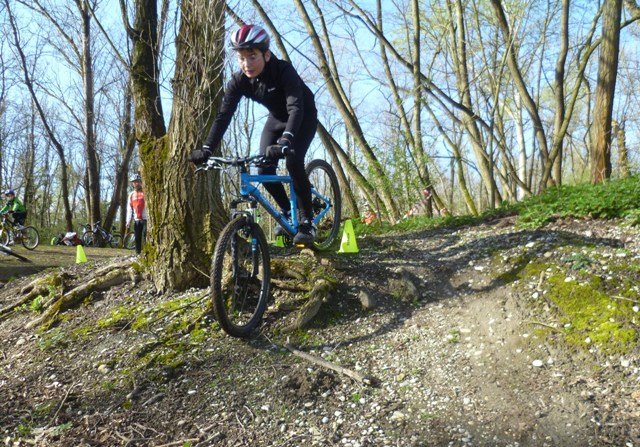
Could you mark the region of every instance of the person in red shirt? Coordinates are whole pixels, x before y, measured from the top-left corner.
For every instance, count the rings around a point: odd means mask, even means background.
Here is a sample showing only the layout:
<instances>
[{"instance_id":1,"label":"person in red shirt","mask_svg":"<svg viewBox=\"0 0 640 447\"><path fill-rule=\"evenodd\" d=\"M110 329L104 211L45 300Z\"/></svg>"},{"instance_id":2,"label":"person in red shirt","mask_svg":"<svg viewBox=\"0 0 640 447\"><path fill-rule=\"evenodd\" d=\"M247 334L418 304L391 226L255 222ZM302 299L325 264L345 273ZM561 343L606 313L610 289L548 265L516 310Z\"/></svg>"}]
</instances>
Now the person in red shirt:
<instances>
[{"instance_id":1,"label":"person in red shirt","mask_svg":"<svg viewBox=\"0 0 640 447\"><path fill-rule=\"evenodd\" d=\"M142 186L142 181L140 175L136 174L131 180L134 190L130 193L128 201L129 205L128 209L127 226L128 228L133 220L134 223L134 233L136 254L140 254L142 249L142 245L147 223L147 214L144 193Z\"/></svg>"}]
</instances>

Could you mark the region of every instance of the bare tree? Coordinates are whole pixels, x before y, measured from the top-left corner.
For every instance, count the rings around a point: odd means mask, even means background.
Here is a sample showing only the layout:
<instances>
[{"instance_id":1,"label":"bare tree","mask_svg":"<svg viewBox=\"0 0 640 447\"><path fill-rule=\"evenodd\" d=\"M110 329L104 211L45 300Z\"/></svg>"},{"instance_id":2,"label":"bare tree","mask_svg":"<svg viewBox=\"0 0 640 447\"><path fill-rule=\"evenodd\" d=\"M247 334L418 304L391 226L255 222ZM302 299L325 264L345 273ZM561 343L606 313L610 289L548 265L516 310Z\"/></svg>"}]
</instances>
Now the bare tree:
<instances>
[{"instance_id":1,"label":"bare tree","mask_svg":"<svg viewBox=\"0 0 640 447\"><path fill-rule=\"evenodd\" d=\"M64 207L64 220L67 231L71 231L73 227L71 208L69 201L68 178L66 156L62 145L56 136L49 122L42 106L36 94L34 87L33 82L29 73L26 57L22 49L18 28L8 0L3 0L7 11L13 36L13 43L18 54L24 77L24 82L31 96L43 125L49 138L56 149L61 165L61 194Z\"/></svg>"},{"instance_id":2,"label":"bare tree","mask_svg":"<svg viewBox=\"0 0 640 447\"><path fill-rule=\"evenodd\" d=\"M354 110L340 81L339 75L327 34L324 32L326 48L324 48L311 18L301 0L294 0L296 6L309 34L320 65L320 70L327 85L330 93L349 131L355 140L366 159L374 175L377 186L385 207L384 211L393 222L399 218L399 212L388 177L385 171L366 138ZM319 9L316 0L312 0L311 3L317 11ZM321 26L325 29L322 15L320 14L319 19Z\"/></svg>"},{"instance_id":3,"label":"bare tree","mask_svg":"<svg viewBox=\"0 0 640 447\"><path fill-rule=\"evenodd\" d=\"M598 77L595 102L593 146L590 151L591 179L592 183L600 183L610 178L612 169L611 162L612 115L618 65L622 4L622 0L609 0L604 2L602 30L603 34L602 44L600 49Z\"/></svg>"}]
</instances>

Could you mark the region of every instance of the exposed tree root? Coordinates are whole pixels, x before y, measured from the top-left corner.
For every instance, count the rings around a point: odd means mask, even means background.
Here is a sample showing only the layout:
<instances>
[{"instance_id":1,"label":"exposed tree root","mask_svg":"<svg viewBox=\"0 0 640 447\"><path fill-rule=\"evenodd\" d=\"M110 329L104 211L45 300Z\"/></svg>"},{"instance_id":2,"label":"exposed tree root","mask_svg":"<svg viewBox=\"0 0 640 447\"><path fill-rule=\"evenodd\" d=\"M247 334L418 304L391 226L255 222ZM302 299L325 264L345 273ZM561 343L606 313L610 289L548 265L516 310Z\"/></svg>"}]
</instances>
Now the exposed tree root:
<instances>
[{"instance_id":1,"label":"exposed tree root","mask_svg":"<svg viewBox=\"0 0 640 447\"><path fill-rule=\"evenodd\" d=\"M292 323L283 330L286 332L294 331L296 330L302 328L315 318L319 312L323 303L328 299L335 288L335 284L325 279L319 279L315 281L315 285L309 294L309 299L297 313Z\"/></svg>"},{"instance_id":2,"label":"exposed tree root","mask_svg":"<svg viewBox=\"0 0 640 447\"><path fill-rule=\"evenodd\" d=\"M94 292L103 291L132 279L138 274L131 267L131 262L123 264L112 264L97 270L89 280L77 287L57 296L46 305L44 313L39 317L28 323L25 327L29 329L39 325L45 330L50 328L57 322L57 318L60 313L76 307L82 303L86 297L90 296Z\"/></svg>"},{"instance_id":3,"label":"exposed tree root","mask_svg":"<svg viewBox=\"0 0 640 447\"><path fill-rule=\"evenodd\" d=\"M62 293L65 281L70 277L64 273L55 273L33 281L20 290L20 297L15 301L0 309L0 321L6 317L18 308L27 303L40 296L46 297L52 295L54 296Z\"/></svg>"}]
</instances>

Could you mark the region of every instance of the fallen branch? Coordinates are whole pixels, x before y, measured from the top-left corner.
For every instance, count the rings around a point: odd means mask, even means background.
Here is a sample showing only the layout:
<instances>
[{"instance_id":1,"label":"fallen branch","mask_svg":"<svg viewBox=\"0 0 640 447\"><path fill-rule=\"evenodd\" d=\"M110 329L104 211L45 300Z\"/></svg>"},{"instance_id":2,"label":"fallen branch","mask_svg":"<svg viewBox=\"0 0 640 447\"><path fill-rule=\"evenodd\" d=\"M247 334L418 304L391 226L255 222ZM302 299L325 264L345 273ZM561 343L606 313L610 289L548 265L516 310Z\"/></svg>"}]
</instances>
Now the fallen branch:
<instances>
[{"instance_id":1,"label":"fallen branch","mask_svg":"<svg viewBox=\"0 0 640 447\"><path fill-rule=\"evenodd\" d=\"M198 442L202 438L190 438L184 440L176 441L165 444L159 445L156 447L164 447L181 446L188 445L194 442Z\"/></svg>"},{"instance_id":2,"label":"fallen branch","mask_svg":"<svg viewBox=\"0 0 640 447\"><path fill-rule=\"evenodd\" d=\"M620 296L612 296L610 297L619 300L627 301L631 302L635 304L640 304L640 302L638 301L633 299Z\"/></svg>"},{"instance_id":3,"label":"fallen branch","mask_svg":"<svg viewBox=\"0 0 640 447\"><path fill-rule=\"evenodd\" d=\"M51 427L53 424L63 406L67 400L72 390L75 386L75 383L72 383L69 387L63 399L57 409L57 410L47 425L47 427Z\"/></svg>"},{"instance_id":4,"label":"fallen branch","mask_svg":"<svg viewBox=\"0 0 640 447\"><path fill-rule=\"evenodd\" d=\"M558 332L561 332L561 330L557 328L556 327L542 322L531 320L525 320L524 323L526 323L543 326Z\"/></svg>"},{"instance_id":5,"label":"fallen branch","mask_svg":"<svg viewBox=\"0 0 640 447\"><path fill-rule=\"evenodd\" d=\"M8 255L15 257L23 262L28 263L33 263L29 259L23 256L18 254L10 248L2 244L0 244L0 252L2 252Z\"/></svg>"},{"instance_id":6,"label":"fallen branch","mask_svg":"<svg viewBox=\"0 0 640 447\"><path fill-rule=\"evenodd\" d=\"M288 343L284 345L290 352L296 356L315 364L347 376L360 383L371 386L378 386L380 382L379 380L371 376L367 376L327 361L321 358L299 350L295 348Z\"/></svg>"}]
</instances>

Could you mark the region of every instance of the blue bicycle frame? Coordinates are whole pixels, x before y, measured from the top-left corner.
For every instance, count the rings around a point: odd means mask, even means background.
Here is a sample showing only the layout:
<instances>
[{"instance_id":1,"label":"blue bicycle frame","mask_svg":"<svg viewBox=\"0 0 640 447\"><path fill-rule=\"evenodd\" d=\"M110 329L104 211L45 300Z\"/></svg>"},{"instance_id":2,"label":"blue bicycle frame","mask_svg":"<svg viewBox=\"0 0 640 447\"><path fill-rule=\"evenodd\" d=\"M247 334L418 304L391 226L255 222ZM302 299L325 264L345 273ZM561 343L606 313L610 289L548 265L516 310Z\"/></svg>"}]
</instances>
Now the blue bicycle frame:
<instances>
[{"instance_id":1,"label":"blue bicycle frame","mask_svg":"<svg viewBox=\"0 0 640 447\"><path fill-rule=\"evenodd\" d=\"M251 173L240 171L240 197L245 198L252 197L279 223L284 230L292 236L296 234L299 223L297 212L297 202L296 195L291 187L292 181L291 176L250 174ZM270 203L260 191L256 184L271 183L277 183L277 182L290 185L291 222ZM316 198L322 201L324 205L322 210L313 218L313 224L317 225L322 219L332 206L331 201L322 195L312 186L311 190L312 198Z\"/></svg>"}]
</instances>

